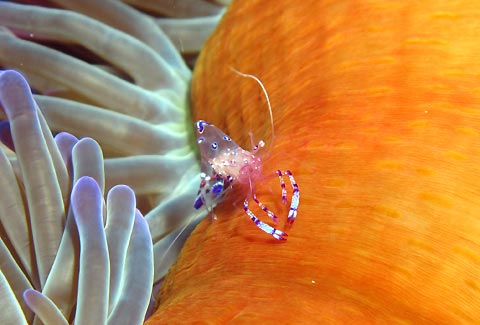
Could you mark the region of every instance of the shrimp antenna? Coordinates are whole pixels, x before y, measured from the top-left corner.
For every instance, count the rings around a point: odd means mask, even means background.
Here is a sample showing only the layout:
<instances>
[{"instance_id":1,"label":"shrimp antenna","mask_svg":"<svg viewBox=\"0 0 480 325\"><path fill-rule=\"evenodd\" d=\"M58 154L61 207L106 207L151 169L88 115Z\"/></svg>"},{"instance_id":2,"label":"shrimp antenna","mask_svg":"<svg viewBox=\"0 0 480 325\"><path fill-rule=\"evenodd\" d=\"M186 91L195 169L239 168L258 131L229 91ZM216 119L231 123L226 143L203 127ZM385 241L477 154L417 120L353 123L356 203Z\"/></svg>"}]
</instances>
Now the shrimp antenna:
<instances>
[{"instance_id":1,"label":"shrimp antenna","mask_svg":"<svg viewBox=\"0 0 480 325\"><path fill-rule=\"evenodd\" d=\"M175 261L177 257L170 262L169 263L168 258L170 258L169 254L174 247L178 242L181 239L185 241L186 238L183 238L192 232L195 227L203 218L199 216L201 216L201 212L199 212L191 215L169 244L162 254L158 260L158 265L159 265L166 260L169 265L167 269L168 271L171 266ZM175 233L175 231L170 234L161 239L165 239L169 236L173 236Z\"/></svg>"},{"instance_id":2,"label":"shrimp antenna","mask_svg":"<svg viewBox=\"0 0 480 325\"><path fill-rule=\"evenodd\" d=\"M258 77L255 76L250 74L243 73L234 68L230 66L230 70L241 76L254 79L260 86L266 98L269 111L271 126L272 139L272 143L270 146L270 151L273 146L274 133L274 129L273 112L271 105L267 91L263 84Z\"/></svg>"}]
</instances>

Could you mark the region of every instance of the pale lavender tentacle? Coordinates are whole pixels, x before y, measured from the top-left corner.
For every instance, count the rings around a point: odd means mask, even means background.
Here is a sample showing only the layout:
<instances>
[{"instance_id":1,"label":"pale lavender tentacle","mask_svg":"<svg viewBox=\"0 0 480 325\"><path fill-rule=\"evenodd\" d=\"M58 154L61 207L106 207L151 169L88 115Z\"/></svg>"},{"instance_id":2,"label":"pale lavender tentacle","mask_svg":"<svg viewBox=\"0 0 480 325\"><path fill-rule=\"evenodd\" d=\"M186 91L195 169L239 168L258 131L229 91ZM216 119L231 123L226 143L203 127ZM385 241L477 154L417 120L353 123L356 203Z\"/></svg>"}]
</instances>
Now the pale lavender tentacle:
<instances>
[{"instance_id":1,"label":"pale lavender tentacle","mask_svg":"<svg viewBox=\"0 0 480 325\"><path fill-rule=\"evenodd\" d=\"M2 297L2 311L0 314L0 323L5 324L28 324L24 314L21 307L16 298L13 291L4 275L0 269L0 297Z\"/></svg>"},{"instance_id":2,"label":"pale lavender tentacle","mask_svg":"<svg viewBox=\"0 0 480 325\"><path fill-rule=\"evenodd\" d=\"M176 74L184 80L188 80L190 73L186 65L172 43L159 27L156 25L154 20L141 14L141 13L125 4L120 2L108 1L86 0L79 2L75 0L54 0L54 2L64 7L84 14L94 18L131 35L147 44L152 48L174 69Z\"/></svg>"},{"instance_id":3,"label":"pale lavender tentacle","mask_svg":"<svg viewBox=\"0 0 480 325\"><path fill-rule=\"evenodd\" d=\"M172 101L158 96L154 93L123 80L83 61L47 47L0 32L0 41L2 45L0 49L0 63L23 71L21 62L25 62L29 65L35 64L44 68L37 74L43 74L43 78L51 79L53 83L74 89L80 94L96 102L101 103L103 107L117 111L121 113L143 119L158 122L173 117L181 117L182 113L175 106ZM35 80L31 80L37 88L42 85L35 84ZM39 89L44 91L48 92L48 89Z\"/></svg>"},{"instance_id":4,"label":"pale lavender tentacle","mask_svg":"<svg viewBox=\"0 0 480 325\"><path fill-rule=\"evenodd\" d=\"M75 323L80 324L105 324L107 319L108 305L108 294L110 267L106 238L103 226L102 216L103 202L101 191L95 179L88 177L82 177L77 182L73 188L71 198L72 209L78 229L80 241L80 249L78 291L77 305Z\"/></svg>"},{"instance_id":5,"label":"pale lavender tentacle","mask_svg":"<svg viewBox=\"0 0 480 325\"><path fill-rule=\"evenodd\" d=\"M65 315L70 315L75 305L77 296L78 274L79 265L78 261L79 249L79 240L77 228L72 211L70 207L68 212L63 235L59 247L58 252L44 286L42 293L54 302L59 310Z\"/></svg>"},{"instance_id":6,"label":"pale lavender tentacle","mask_svg":"<svg viewBox=\"0 0 480 325\"><path fill-rule=\"evenodd\" d=\"M51 267L59 245L63 230L63 225L65 220L64 207L61 190L57 180L56 173L39 120L36 105L32 97L29 86L23 77L16 71L8 70L0 73L0 100L10 123L12 136L22 175L25 188L32 226L35 251L37 258L39 277L41 285L43 286Z\"/></svg>"},{"instance_id":7,"label":"pale lavender tentacle","mask_svg":"<svg viewBox=\"0 0 480 325\"><path fill-rule=\"evenodd\" d=\"M105 164L106 186L109 188L117 184L125 184L132 188L137 196L142 194L157 193L160 195L168 195L177 184L179 179L187 168L192 159L192 154L184 155L177 155L177 157L168 157L157 155L144 155L106 159ZM178 167L186 167L183 169ZM163 185L160 188L159 184Z\"/></svg>"},{"instance_id":8,"label":"pale lavender tentacle","mask_svg":"<svg viewBox=\"0 0 480 325\"><path fill-rule=\"evenodd\" d=\"M183 193L175 197L166 199L160 203L157 207L151 210L145 217L148 223L152 233L152 237L155 243L170 232L184 224L185 220L179 219L178 215L189 213L189 215L196 217L197 214L193 206L189 204L185 204L185 202L194 202L195 198L195 193Z\"/></svg>"},{"instance_id":9,"label":"pale lavender tentacle","mask_svg":"<svg viewBox=\"0 0 480 325\"><path fill-rule=\"evenodd\" d=\"M53 137L50 129L44 117L37 104L34 100L39 122L42 132L44 138L55 170L57 182L60 188L64 205L68 204L70 192L70 181L69 177L68 172L58 148Z\"/></svg>"},{"instance_id":10,"label":"pale lavender tentacle","mask_svg":"<svg viewBox=\"0 0 480 325\"><path fill-rule=\"evenodd\" d=\"M105 230L108 248L109 258L111 268L110 279L109 308L109 313L111 312L117 301L120 297L120 292L125 261L132 231L134 224L136 208L136 200L133 191L128 187L124 185L117 185L110 190L107 195L107 213Z\"/></svg>"},{"instance_id":11,"label":"pale lavender tentacle","mask_svg":"<svg viewBox=\"0 0 480 325\"><path fill-rule=\"evenodd\" d=\"M157 263L155 263L155 277L154 282L160 281L166 274L171 265L173 264L183 244L193 230L203 218L202 213L198 212L191 220L188 220L183 227L180 227L154 243L153 250L154 254L154 258Z\"/></svg>"},{"instance_id":12,"label":"pale lavender tentacle","mask_svg":"<svg viewBox=\"0 0 480 325\"><path fill-rule=\"evenodd\" d=\"M79 239L77 227L73 215L71 207L68 212L65 228L57 255L44 288L43 293L56 303L57 307L62 311L64 315L70 315L76 301L79 264L77 258L79 251ZM95 141L89 138L85 138L78 141L74 138L69 137L65 132L57 141L66 143L67 147L62 154L67 156L64 159L71 162L72 168L71 172L72 176L72 182L74 183L82 177L87 176L93 177L99 185L104 183L103 174L103 159L101 149ZM101 188L103 192L103 184Z\"/></svg>"},{"instance_id":13,"label":"pale lavender tentacle","mask_svg":"<svg viewBox=\"0 0 480 325\"><path fill-rule=\"evenodd\" d=\"M33 289L27 289L23 294L23 298L30 308L36 315L40 319L42 323L47 324L68 325L68 322L62 313L57 307L53 301L43 294Z\"/></svg>"},{"instance_id":14,"label":"pale lavender tentacle","mask_svg":"<svg viewBox=\"0 0 480 325\"><path fill-rule=\"evenodd\" d=\"M71 157L71 153L74 146L78 141L76 137L69 133L65 132L60 132L54 138L57 146L58 146L61 155L68 172L70 179L73 179L73 166Z\"/></svg>"},{"instance_id":15,"label":"pale lavender tentacle","mask_svg":"<svg viewBox=\"0 0 480 325\"><path fill-rule=\"evenodd\" d=\"M116 112L103 109L99 107L85 104L66 99L56 98L50 96L34 95L35 99L38 103L42 112L49 121L49 125L53 130L64 131L75 134L79 137L87 136L95 139L104 148L112 148L122 156L164 154L188 143L181 131L165 128L137 118ZM169 116L173 119L173 113ZM169 137L169 141L164 140ZM73 114L75 118L71 119Z\"/></svg>"},{"instance_id":16,"label":"pale lavender tentacle","mask_svg":"<svg viewBox=\"0 0 480 325\"><path fill-rule=\"evenodd\" d=\"M174 5L170 2L166 1L150 0L123 0L124 2L132 5L135 7L145 9L160 14L162 16L175 17L180 18L218 15L226 4L217 4L210 2L212 1L200 0L176 1Z\"/></svg>"},{"instance_id":17,"label":"pale lavender tentacle","mask_svg":"<svg viewBox=\"0 0 480 325\"><path fill-rule=\"evenodd\" d=\"M154 272L153 255L153 247L150 232L146 221L140 212L136 209L133 228L125 260L121 291L122 292L109 317L107 324L111 325L122 324L141 324L144 320L145 315L148 307L153 285Z\"/></svg>"},{"instance_id":18,"label":"pale lavender tentacle","mask_svg":"<svg viewBox=\"0 0 480 325\"><path fill-rule=\"evenodd\" d=\"M34 284L38 284L38 273L37 269L33 267L32 262L34 258L34 251L31 245L31 233L25 213L25 208L22 197L20 188L17 182L14 171L4 151L0 149L0 222L12 245L24 269Z\"/></svg>"},{"instance_id":19,"label":"pale lavender tentacle","mask_svg":"<svg viewBox=\"0 0 480 325\"><path fill-rule=\"evenodd\" d=\"M142 42L127 34L86 16L71 11L5 2L0 2L0 19L5 26L37 35L43 38L72 43L76 43L92 51L107 61L111 62L113 66L122 67L131 75L137 85L143 88L151 90L158 90L163 88L174 89L175 93L181 93L185 85L177 81L169 65L152 49ZM152 70L158 72L154 74L148 72Z\"/></svg>"},{"instance_id":20,"label":"pale lavender tentacle","mask_svg":"<svg viewBox=\"0 0 480 325\"><path fill-rule=\"evenodd\" d=\"M10 252L9 249L2 239L0 237L0 271L7 281L12 292L15 296L19 304L22 309L24 314L27 319L31 319L33 317L33 313L31 311L24 302L22 298L23 291L27 289L32 288L32 285L19 266ZM4 324L3 319L1 315L6 308L7 307L3 306L3 302L6 297L0 294L2 301L2 312L0 312L0 324Z\"/></svg>"},{"instance_id":21,"label":"pale lavender tentacle","mask_svg":"<svg viewBox=\"0 0 480 325\"><path fill-rule=\"evenodd\" d=\"M200 51L203 45L208 37L216 27L222 16L222 13L214 16L201 17L184 19L173 18L175 19L164 18L156 19L156 22L175 45L180 52L185 53L190 53Z\"/></svg>"},{"instance_id":22,"label":"pale lavender tentacle","mask_svg":"<svg viewBox=\"0 0 480 325\"><path fill-rule=\"evenodd\" d=\"M83 138L74 145L72 152L72 159L74 170L74 184L81 176L88 176L94 178L101 190L102 198L105 188L104 165L103 154L101 149L96 141L90 138Z\"/></svg>"}]
</instances>

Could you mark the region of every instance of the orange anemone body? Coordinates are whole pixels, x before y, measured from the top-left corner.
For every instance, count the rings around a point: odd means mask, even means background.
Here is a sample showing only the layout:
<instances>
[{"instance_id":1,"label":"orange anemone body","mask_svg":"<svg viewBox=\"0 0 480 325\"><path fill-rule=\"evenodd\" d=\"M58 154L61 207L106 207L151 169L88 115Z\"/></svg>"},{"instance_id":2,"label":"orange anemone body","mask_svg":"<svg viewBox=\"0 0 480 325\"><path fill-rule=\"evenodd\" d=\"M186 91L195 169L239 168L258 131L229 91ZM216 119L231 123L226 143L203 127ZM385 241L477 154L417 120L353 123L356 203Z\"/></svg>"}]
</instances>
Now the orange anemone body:
<instances>
[{"instance_id":1,"label":"orange anemone body","mask_svg":"<svg viewBox=\"0 0 480 325\"><path fill-rule=\"evenodd\" d=\"M272 175L276 169L291 169L302 191L299 213L286 242L277 242L256 228L243 212L242 203L245 193L233 190L226 201L215 209L218 220L207 219L199 225L187 242L178 261L167 277L159 297L159 308L148 324L195 323L331 323L440 324L473 323L480 321L480 62L480 3L476 1L400 1L241 0L233 2L217 30L207 43L197 63L192 89L193 114L218 126L245 148L249 148L249 131L257 138L264 138L271 150L263 159L264 175ZM284 219L288 209L280 203L280 190L275 178L266 177L258 190L259 198ZM257 76L266 86L273 108L276 134L272 145L266 102L257 84L232 72L229 67Z\"/></svg>"}]
</instances>

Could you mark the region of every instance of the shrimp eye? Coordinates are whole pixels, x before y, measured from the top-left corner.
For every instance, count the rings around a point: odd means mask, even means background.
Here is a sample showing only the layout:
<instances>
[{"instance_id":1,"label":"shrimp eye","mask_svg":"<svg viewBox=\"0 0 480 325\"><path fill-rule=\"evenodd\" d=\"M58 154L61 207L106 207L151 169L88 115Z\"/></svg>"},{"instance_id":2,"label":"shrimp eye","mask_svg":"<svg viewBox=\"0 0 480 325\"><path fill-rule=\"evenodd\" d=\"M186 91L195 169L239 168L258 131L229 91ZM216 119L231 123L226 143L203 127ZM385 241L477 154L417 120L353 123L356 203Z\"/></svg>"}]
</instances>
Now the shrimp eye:
<instances>
[{"instance_id":1,"label":"shrimp eye","mask_svg":"<svg viewBox=\"0 0 480 325\"><path fill-rule=\"evenodd\" d=\"M213 150L217 150L218 146L218 143L217 142L213 142L211 145L211 147Z\"/></svg>"},{"instance_id":2,"label":"shrimp eye","mask_svg":"<svg viewBox=\"0 0 480 325\"><path fill-rule=\"evenodd\" d=\"M227 141L231 141L231 138L229 136L225 135L224 134L223 139Z\"/></svg>"},{"instance_id":3,"label":"shrimp eye","mask_svg":"<svg viewBox=\"0 0 480 325\"><path fill-rule=\"evenodd\" d=\"M205 140L205 138L203 137L199 137L197 140L197 141L199 144L204 142Z\"/></svg>"}]
</instances>

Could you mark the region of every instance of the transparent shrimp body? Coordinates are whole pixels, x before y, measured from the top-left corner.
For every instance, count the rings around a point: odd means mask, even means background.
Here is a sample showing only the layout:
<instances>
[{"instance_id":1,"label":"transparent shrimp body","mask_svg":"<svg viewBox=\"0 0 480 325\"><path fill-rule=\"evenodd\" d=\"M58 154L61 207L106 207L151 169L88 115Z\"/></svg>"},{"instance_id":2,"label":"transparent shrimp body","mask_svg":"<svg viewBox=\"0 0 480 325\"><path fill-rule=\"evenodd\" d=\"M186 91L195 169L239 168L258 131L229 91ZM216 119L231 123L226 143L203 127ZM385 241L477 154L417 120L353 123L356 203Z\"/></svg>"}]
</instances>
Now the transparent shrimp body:
<instances>
[{"instance_id":1,"label":"transparent shrimp body","mask_svg":"<svg viewBox=\"0 0 480 325\"><path fill-rule=\"evenodd\" d=\"M197 140L200 149L202 164L201 182L195 205L196 209L205 204L209 210L213 207L231 185L234 181L241 184L252 184L254 180L261 176L261 160L253 153L243 149L239 146L227 135L212 124L201 120L196 122Z\"/></svg>"},{"instance_id":2,"label":"transparent shrimp body","mask_svg":"<svg viewBox=\"0 0 480 325\"><path fill-rule=\"evenodd\" d=\"M255 145L251 152L243 149L239 146L227 135L211 123L200 120L196 122L197 137L202 160L201 182L194 206L196 210L205 205L210 212L223 196L226 191L235 183L248 184L250 188L252 198L267 215L272 219L275 225L278 221L278 217L262 203L258 199L254 191L254 182L262 176L261 159L255 155L258 149L264 146L263 142ZM287 193L283 176L287 176L291 183L293 190L290 209L287 220L287 225L291 225L295 220L299 203L299 190L291 172L288 170L284 172L277 170L276 172L279 178L282 191L282 203L287 204ZM249 196L244 201L244 211L259 229L271 235L278 240L285 240L288 235L284 232L260 220L249 208Z\"/></svg>"},{"instance_id":3,"label":"transparent shrimp body","mask_svg":"<svg viewBox=\"0 0 480 325\"><path fill-rule=\"evenodd\" d=\"M276 225L279 218L257 198L254 187L255 183L262 175L261 160L255 153L266 144L261 140L257 145L252 144L253 148L251 152L240 147L227 135L211 123L200 120L196 122L197 137L202 159L202 166L201 181L194 205L196 210L205 205L210 212L223 196L233 183L249 184L250 195L245 198L243 206L245 212L258 228L279 240L286 240L287 234L260 220L249 208L249 201L251 197ZM277 169L276 173L279 179L282 192L282 203L287 205L287 193L284 176L288 178L291 184L293 192L290 201L290 208L286 222L286 227L291 226L296 219L300 196L299 188L290 170L282 171ZM274 130L273 113L267 92L263 84L256 76L243 73L231 67L230 68L233 72L240 76L255 80L261 88L266 98L272 130L272 143L274 136Z\"/></svg>"},{"instance_id":4,"label":"transparent shrimp body","mask_svg":"<svg viewBox=\"0 0 480 325\"><path fill-rule=\"evenodd\" d=\"M253 181L261 176L261 159L251 152L245 150L237 146L236 149L227 148L224 150L219 152L218 156L208 160L215 172L223 177L231 177L232 181L236 181L242 184L252 184Z\"/></svg>"}]
</instances>

